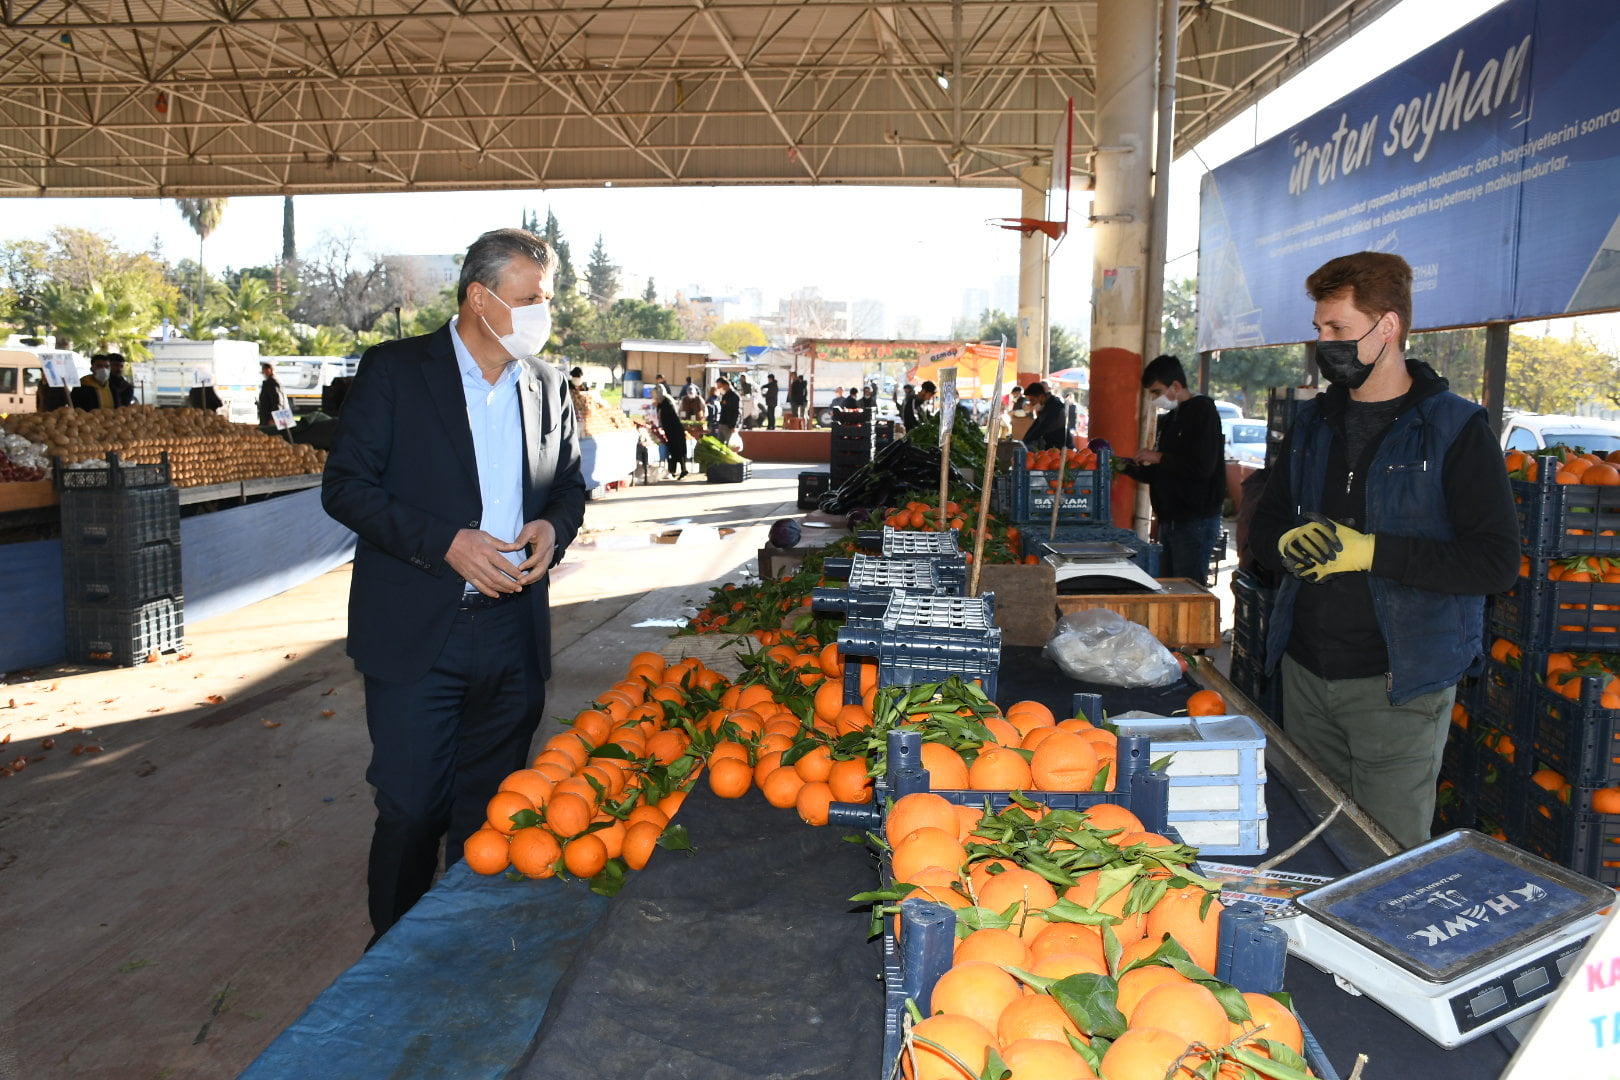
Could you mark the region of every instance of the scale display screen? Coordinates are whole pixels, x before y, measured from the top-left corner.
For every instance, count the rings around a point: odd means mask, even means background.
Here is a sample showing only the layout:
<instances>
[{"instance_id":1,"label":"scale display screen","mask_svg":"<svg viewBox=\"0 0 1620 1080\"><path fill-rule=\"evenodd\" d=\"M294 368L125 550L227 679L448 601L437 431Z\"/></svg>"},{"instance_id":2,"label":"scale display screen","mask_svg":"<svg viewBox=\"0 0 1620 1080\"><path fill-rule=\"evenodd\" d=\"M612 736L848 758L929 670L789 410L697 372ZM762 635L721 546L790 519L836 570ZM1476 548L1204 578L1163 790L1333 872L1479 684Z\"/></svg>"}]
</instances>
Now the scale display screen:
<instances>
[{"instance_id":1,"label":"scale display screen","mask_svg":"<svg viewBox=\"0 0 1620 1080\"><path fill-rule=\"evenodd\" d=\"M1584 918L1614 901L1613 892L1562 868L1472 831L1459 829L1379 865L1300 896L1298 903L1313 915L1427 981L1445 982L1511 953L1562 925Z\"/></svg>"}]
</instances>

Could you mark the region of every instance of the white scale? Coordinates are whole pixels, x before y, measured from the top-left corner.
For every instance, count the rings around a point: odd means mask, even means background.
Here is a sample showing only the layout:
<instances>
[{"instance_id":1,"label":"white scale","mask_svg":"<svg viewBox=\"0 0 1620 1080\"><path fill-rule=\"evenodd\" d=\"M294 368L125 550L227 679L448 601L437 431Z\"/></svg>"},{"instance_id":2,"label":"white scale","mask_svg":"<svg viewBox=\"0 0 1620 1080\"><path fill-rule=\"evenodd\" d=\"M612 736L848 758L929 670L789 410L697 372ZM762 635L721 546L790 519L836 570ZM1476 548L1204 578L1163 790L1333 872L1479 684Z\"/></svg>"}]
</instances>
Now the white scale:
<instances>
[{"instance_id":1,"label":"white scale","mask_svg":"<svg viewBox=\"0 0 1620 1080\"><path fill-rule=\"evenodd\" d=\"M1079 577L1108 577L1142 586L1146 591L1163 592L1165 588L1132 561L1133 550L1117 541L1088 541L1084 542L1051 542L1046 545L1050 552L1043 560L1054 569L1056 581L1059 585L1067 579Z\"/></svg>"},{"instance_id":2,"label":"white scale","mask_svg":"<svg viewBox=\"0 0 1620 1080\"><path fill-rule=\"evenodd\" d=\"M1275 922L1288 934L1290 951L1330 974L1345 991L1372 998L1443 1048L1456 1047L1542 1007L1579 960L1588 941L1605 919L1600 911L1616 902L1615 891L1585 877L1472 830L1454 830L1384 862L1300 895L1295 901L1302 913Z\"/></svg>"}]
</instances>

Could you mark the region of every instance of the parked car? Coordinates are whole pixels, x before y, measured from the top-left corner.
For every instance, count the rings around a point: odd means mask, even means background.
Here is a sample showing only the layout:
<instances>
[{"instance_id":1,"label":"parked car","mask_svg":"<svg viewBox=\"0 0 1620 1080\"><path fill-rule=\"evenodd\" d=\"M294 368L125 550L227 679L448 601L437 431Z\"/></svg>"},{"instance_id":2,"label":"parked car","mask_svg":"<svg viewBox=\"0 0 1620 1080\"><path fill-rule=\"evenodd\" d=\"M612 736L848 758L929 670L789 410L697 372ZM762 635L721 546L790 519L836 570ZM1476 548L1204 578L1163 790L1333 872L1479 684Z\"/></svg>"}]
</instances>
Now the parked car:
<instances>
[{"instance_id":1,"label":"parked car","mask_svg":"<svg viewBox=\"0 0 1620 1080\"><path fill-rule=\"evenodd\" d=\"M1214 403L1218 414L1222 419L1243 419L1242 408L1235 403L1222 399L1216 399Z\"/></svg>"},{"instance_id":2,"label":"parked car","mask_svg":"<svg viewBox=\"0 0 1620 1080\"><path fill-rule=\"evenodd\" d=\"M1267 442L1267 427L1265 422L1258 420L1223 418L1221 422L1225 441L1225 455L1227 459L1260 467L1265 465Z\"/></svg>"},{"instance_id":3,"label":"parked car","mask_svg":"<svg viewBox=\"0 0 1620 1080\"><path fill-rule=\"evenodd\" d=\"M1532 452L1556 445L1576 447L1601 455L1620 449L1620 422L1598 418L1563 415L1519 413L1510 415L1505 419L1501 439L1503 449Z\"/></svg>"}]
</instances>

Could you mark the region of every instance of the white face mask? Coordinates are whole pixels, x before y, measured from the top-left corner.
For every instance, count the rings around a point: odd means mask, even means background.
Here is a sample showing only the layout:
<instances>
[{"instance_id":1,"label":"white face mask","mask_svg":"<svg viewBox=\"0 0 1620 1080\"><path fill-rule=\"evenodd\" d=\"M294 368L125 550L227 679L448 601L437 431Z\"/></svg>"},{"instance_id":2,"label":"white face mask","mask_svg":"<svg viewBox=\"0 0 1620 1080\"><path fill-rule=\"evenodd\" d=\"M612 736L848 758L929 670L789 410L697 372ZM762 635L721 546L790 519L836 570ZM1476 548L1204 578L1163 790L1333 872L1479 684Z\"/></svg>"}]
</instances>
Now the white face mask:
<instances>
[{"instance_id":1,"label":"white face mask","mask_svg":"<svg viewBox=\"0 0 1620 1080\"><path fill-rule=\"evenodd\" d=\"M1165 411L1172 410L1177 406L1178 402L1174 399L1166 395L1162 394L1152 398L1152 403L1156 409Z\"/></svg>"},{"instance_id":2,"label":"white face mask","mask_svg":"<svg viewBox=\"0 0 1620 1080\"><path fill-rule=\"evenodd\" d=\"M92 369L93 376L98 381L104 383L109 382L109 369L97 367Z\"/></svg>"},{"instance_id":3,"label":"white face mask","mask_svg":"<svg viewBox=\"0 0 1620 1080\"><path fill-rule=\"evenodd\" d=\"M496 335L500 343L513 359L520 360L535 356L547 343L551 334L551 314L548 302L544 302L514 308L489 289L488 294L508 308L512 318L512 331L506 335ZM495 334L485 319L484 324L490 333Z\"/></svg>"}]
</instances>

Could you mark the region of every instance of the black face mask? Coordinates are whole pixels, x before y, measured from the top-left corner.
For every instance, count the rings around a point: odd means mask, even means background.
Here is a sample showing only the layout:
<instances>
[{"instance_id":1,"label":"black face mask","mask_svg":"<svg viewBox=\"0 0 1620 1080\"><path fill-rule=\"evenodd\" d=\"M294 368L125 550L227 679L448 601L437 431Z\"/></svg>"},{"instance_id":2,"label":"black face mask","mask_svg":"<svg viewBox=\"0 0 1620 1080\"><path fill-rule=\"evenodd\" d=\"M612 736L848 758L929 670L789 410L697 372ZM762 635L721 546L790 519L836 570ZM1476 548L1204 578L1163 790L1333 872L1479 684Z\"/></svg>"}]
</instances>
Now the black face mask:
<instances>
[{"instance_id":1,"label":"black face mask","mask_svg":"<svg viewBox=\"0 0 1620 1080\"><path fill-rule=\"evenodd\" d=\"M1370 364L1360 363L1358 352L1359 342L1372 333L1378 326L1376 321L1368 331L1353 341L1339 340L1325 340L1317 342L1315 355L1317 367L1331 384L1351 390L1358 388L1366 382L1383 353L1383 348Z\"/></svg>"}]
</instances>

